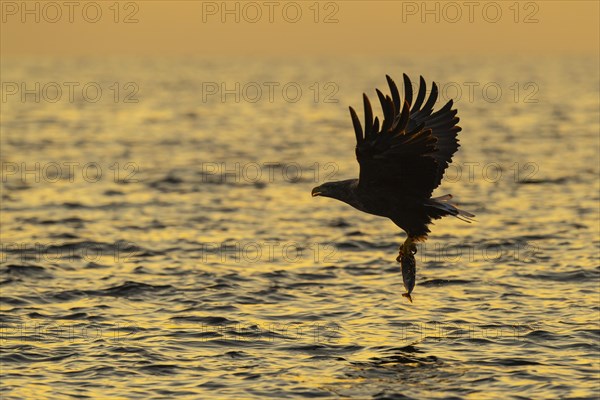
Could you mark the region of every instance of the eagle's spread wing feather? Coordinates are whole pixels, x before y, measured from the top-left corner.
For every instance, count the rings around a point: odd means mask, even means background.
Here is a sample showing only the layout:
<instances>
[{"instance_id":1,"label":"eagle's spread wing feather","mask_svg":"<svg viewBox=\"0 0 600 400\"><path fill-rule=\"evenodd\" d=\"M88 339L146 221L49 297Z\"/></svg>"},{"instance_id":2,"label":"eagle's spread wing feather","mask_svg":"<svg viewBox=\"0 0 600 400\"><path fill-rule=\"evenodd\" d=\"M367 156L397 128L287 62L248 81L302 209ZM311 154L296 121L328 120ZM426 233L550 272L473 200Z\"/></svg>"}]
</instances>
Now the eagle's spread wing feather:
<instances>
[{"instance_id":1,"label":"eagle's spread wing feather","mask_svg":"<svg viewBox=\"0 0 600 400\"><path fill-rule=\"evenodd\" d=\"M420 84L415 103L411 105L413 99L412 84L409 78L404 74L405 97L402 103L396 83L388 76L386 76L392 96L385 96L380 90L376 90L383 112L381 127L378 117L373 118L373 111L368 97L364 94L364 132L356 112L350 106L350 112L357 140L356 155L360 165L359 190L369 191L383 188L396 191L406 196L422 197L429 198L434 190L441 182L445 170L459 146L456 134L462 129L455 124L460 120L456 115L457 111L452 109L452 99L440 110L433 112L433 108L438 96L437 84L433 83L431 92L424 105L426 94L426 85L424 79L420 77Z\"/></svg>"}]
</instances>

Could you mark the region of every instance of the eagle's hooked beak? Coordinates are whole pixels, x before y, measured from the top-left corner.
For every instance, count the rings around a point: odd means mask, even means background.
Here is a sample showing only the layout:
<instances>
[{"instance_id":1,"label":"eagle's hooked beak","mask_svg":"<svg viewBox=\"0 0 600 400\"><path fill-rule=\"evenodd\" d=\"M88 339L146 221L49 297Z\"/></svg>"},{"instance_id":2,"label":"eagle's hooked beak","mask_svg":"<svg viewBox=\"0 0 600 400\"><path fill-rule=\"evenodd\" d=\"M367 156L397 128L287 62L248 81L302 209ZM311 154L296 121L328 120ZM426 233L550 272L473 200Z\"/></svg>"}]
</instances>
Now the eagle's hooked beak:
<instances>
[{"instance_id":1,"label":"eagle's hooked beak","mask_svg":"<svg viewBox=\"0 0 600 400\"><path fill-rule=\"evenodd\" d=\"M312 197L314 197L318 196L322 194L320 187L317 187L313 188L311 193Z\"/></svg>"}]
</instances>

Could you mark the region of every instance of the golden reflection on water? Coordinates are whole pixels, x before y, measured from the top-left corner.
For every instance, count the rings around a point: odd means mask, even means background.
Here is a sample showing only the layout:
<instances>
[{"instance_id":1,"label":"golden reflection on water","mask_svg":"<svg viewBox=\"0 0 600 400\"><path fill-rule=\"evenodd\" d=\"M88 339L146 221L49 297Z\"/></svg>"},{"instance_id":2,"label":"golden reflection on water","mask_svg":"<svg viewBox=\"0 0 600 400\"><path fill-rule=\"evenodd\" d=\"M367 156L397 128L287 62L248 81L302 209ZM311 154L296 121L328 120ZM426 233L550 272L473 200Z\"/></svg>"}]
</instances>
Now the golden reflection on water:
<instances>
[{"instance_id":1,"label":"golden reflection on water","mask_svg":"<svg viewBox=\"0 0 600 400\"><path fill-rule=\"evenodd\" d=\"M104 175L96 182L89 182L78 167L72 179L31 181L12 174L3 183L2 237L4 243L2 289L4 393L15 398L52 398L80 394L96 398L140 397L151 391L156 396L258 397L281 390L298 394L365 398L385 390L422 398L448 395L501 398L521 391L535 397L586 397L593 393L597 368L598 222L597 61L547 59L544 64L478 60L462 65L425 60L406 65L402 60L386 60L367 67L354 59L332 71L316 62L254 66L233 63L171 60L150 64L134 59L120 69L106 69L101 59L76 67L69 63L2 61L6 80L27 75L32 80L58 76L82 80L126 81L134 76L141 89L139 103L123 107L110 103L7 103L2 115L2 161L12 163L97 163ZM404 236L390 221L363 214L334 200L310 197L310 190L331 174L327 167L335 164L334 180L357 176L347 105L358 105L361 92L384 84L384 74L405 72L442 82L495 81L507 89L515 80L539 84L538 103L513 102L509 95L497 103L458 101L462 146L453 163L462 167L460 179L445 181L436 194L453 193L462 207L478 215L474 225L448 219L437 222L417 255L417 281L413 305L405 302L400 271L394 260ZM338 103L316 103L304 97L299 103L199 103L201 81L215 74L229 80L253 81L267 78L309 84L334 80L339 86ZM237 176L236 163L262 165L264 176L257 181ZM207 174L206 163L227 163L231 177ZM292 163L304 173L297 181L281 174ZM536 164L531 183L518 182L515 173L528 175L527 164ZM482 173L492 163L503 173L495 180ZM572 67L583 72L565 82L563 73ZM135 180L127 181L127 162L136 165ZM278 162L272 180L263 165ZM477 163L472 180L466 173L469 163Z\"/></svg>"}]
</instances>

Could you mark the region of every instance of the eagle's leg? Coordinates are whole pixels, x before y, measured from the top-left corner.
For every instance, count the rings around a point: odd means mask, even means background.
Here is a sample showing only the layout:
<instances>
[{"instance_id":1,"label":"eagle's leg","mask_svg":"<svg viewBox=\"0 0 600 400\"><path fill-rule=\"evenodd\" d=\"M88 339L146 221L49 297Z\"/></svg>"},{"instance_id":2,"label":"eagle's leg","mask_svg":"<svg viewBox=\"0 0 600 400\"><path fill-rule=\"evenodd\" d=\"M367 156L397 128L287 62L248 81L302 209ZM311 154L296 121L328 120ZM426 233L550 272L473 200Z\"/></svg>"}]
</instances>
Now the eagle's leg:
<instances>
[{"instance_id":1,"label":"eagle's leg","mask_svg":"<svg viewBox=\"0 0 600 400\"><path fill-rule=\"evenodd\" d=\"M403 282L407 292L402 295L408 298L411 303L412 301L411 294L416 282L416 263L414 255L417 253L417 248L413 238L409 236L399 250L399 254L396 260L400 263L402 268Z\"/></svg>"}]
</instances>

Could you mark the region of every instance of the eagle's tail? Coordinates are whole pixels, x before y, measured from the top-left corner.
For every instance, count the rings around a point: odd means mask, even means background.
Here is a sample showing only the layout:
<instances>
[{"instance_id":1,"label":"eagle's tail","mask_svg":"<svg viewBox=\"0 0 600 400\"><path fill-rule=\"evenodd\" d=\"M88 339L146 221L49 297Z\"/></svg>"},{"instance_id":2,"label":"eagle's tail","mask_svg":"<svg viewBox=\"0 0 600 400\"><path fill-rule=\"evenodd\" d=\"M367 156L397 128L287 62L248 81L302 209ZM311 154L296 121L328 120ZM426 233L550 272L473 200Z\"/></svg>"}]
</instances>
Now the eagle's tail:
<instances>
[{"instance_id":1,"label":"eagle's tail","mask_svg":"<svg viewBox=\"0 0 600 400\"><path fill-rule=\"evenodd\" d=\"M446 215L450 215L454 216L463 221L470 223L474 220L475 215L464 210L459 209L456 205L450 202L453 196L450 194L430 199L426 205L436 210L430 213L430 216L435 219L438 219Z\"/></svg>"}]
</instances>

